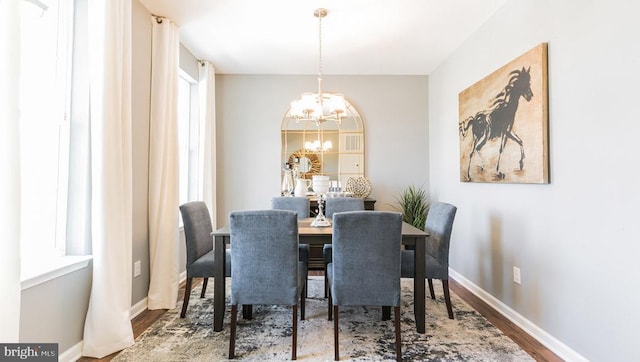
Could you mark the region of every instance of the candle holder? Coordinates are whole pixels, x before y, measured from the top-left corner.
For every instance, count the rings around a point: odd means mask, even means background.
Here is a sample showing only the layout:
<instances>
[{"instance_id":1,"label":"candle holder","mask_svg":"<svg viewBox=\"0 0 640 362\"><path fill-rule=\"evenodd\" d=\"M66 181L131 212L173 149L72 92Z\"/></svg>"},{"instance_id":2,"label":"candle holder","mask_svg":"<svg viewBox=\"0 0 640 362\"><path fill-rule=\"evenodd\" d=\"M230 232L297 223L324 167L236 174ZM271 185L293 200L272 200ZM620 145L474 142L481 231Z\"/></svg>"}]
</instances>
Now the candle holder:
<instances>
[{"instance_id":1,"label":"candle holder","mask_svg":"<svg viewBox=\"0 0 640 362\"><path fill-rule=\"evenodd\" d=\"M318 210L319 210L315 220L311 223L312 228L313 227L326 227L331 226L331 225L330 221L326 218L323 211L324 207L324 203L326 199L326 195L323 193L319 195L318 196Z\"/></svg>"}]
</instances>

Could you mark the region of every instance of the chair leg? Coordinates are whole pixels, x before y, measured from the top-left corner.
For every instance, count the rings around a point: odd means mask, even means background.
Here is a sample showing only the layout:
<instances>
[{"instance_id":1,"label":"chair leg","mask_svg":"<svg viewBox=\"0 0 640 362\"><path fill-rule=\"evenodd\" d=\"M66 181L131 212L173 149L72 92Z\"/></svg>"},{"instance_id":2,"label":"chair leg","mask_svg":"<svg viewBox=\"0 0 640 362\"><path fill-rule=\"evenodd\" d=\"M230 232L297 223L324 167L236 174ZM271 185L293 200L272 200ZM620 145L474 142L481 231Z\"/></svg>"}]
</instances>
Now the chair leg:
<instances>
[{"instance_id":1,"label":"chair leg","mask_svg":"<svg viewBox=\"0 0 640 362\"><path fill-rule=\"evenodd\" d=\"M447 309L448 313L449 319L454 319L451 302L450 297L450 293L449 288L448 279L443 279L442 282L445 299Z\"/></svg>"},{"instance_id":2,"label":"chair leg","mask_svg":"<svg viewBox=\"0 0 640 362\"><path fill-rule=\"evenodd\" d=\"M235 304L231 306L230 326L230 330L229 353L229 359L234 359L235 355L235 345L236 333L237 311L237 304Z\"/></svg>"},{"instance_id":3,"label":"chair leg","mask_svg":"<svg viewBox=\"0 0 640 362\"><path fill-rule=\"evenodd\" d=\"M390 320L391 312L391 307L389 306L382 306L382 320L385 321Z\"/></svg>"},{"instance_id":4,"label":"chair leg","mask_svg":"<svg viewBox=\"0 0 640 362\"><path fill-rule=\"evenodd\" d=\"M243 305L242 308L242 313L243 319L247 320L251 320L252 318L252 305Z\"/></svg>"},{"instance_id":5,"label":"chair leg","mask_svg":"<svg viewBox=\"0 0 640 362\"><path fill-rule=\"evenodd\" d=\"M193 278L187 278L186 280L185 287L183 303L181 312L180 317L180 318L184 318L185 317L188 304L190 296L190 294L192 286L192 282Z\"/></svg>"},{"instance_id":6,"label":"chair leg","mask_svg":"<svg viewBox=\"0 0 640 362\"><path fill-rule=\"evenodd\" d=\"M338 313L338 306L333 306L333 311L335 315L334 318L334 358L335 362L340 360L339 353L339 329L338 318L339 320Z\"/></svg>"},{"instance_id":7,"label":"chair leg","mask_svg":"<svg viewBox=\"0 0 640 362\"><path fill-rule=\"evenodd\" d=\"M300 310L300 318L301 320L305 320L305 314L306 298L305 293L306 295L306 285L305 287L305 291L302 293L300 301L301 305Z\"/></svg>"},{"instance_id":8,"label":"chair leg","mask_svg":"<svg viewBox=\"0 0 640 362\"><path fill-rule=\"evenodd\" d=\"M292 319L293 323L292 330L292 360L296 360L297 358L297 309L297 305L294 304L292 309L293 309Z\"/></svg>"},{"instance_id":9,"label":"chair leg","mask_svg":"<svg viewBox=\"0 0 640 362\"><path fill-rule=\"evenodd\" d=\"M331 292L329 291L328 295L328 299L327 303L328 307L328 319L329 321L333 320L333 316L332 314L333 308Z\"/></svg>"},{"instance_id":10,"label":"chair leg","mask_svg":"<svg viewBox=\"0 0 640 362\"><path fill-rule=\"evenodd\" d=\"M402 360L401 339L400 317L400 308L401 307L398 306L394 307L395 311L395 325L396 347L396 360L399 362Z\"/></svg>"},{"instance_id":11,"label":"chair leg","mask_svg":"<svg viewBox=\"0 0 640 362\"><path fill-rule=\"evenodd\" d=\"M324 276L324 298L328 298L328 288L329 288L327 268L328 263L325 263Z\"/></svg>"},{"instance_id":12,"label":"chair leg","mask_svg":"<svg viewBox=\"0 0 640 362\"><path fill-rule=\"evenodd\" d=\"M201 292L201 296L199 297L204 298L205 296L206 290L208 283L208 279L206 276L203 280L202 290Z\"/></svg>"},{"instance_id":13,"label":"chair leg","mask_svg":"<svg viewBox=\"0 0 640 362\"><path fill-rule=\"evenodd\" d=\"M433 283L432 279L428 279L428 284L430 292L430 295L432 299L435 299L435 297Z\"/></svg>"}]
</instances>

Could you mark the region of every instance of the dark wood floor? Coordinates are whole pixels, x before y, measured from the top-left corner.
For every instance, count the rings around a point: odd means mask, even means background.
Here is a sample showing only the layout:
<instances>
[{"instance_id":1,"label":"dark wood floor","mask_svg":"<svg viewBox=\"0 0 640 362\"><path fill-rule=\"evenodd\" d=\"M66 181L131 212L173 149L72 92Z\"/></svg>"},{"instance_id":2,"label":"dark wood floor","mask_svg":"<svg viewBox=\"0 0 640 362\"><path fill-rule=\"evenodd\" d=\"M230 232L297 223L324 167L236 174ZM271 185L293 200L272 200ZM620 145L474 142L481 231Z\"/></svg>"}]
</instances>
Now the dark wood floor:
<instances>
[{"instance_id":1,"label":"dark wood floor","mask_svg":"<svg viewBox=\"0 0 640 362\"><path fill-rule=\"evenodd\" d=\"M562 360L550 350L519 328L454 280L450 279L450 290L457 295L481 314L489 321L515 342L525 351L538 361L542 361L557 362ZM132 326L135 339L149 327L167 311L165 310L146 310L132 320ZM117 355L117 352L103 358L99 359L84 357L78 360L84 362L109 361ZM322 271L309 271L309 275L320 276L324 275ZM180 287L179 297L182 301L184 290L184 283ZM201 279L194 280L194 287L200 284Z\"/></svg>"},{"instance_id":2,"label":"dark wood floor","mask_svg":"<svg viewBox=\"0 0 640 362\"><path fill-rule=\"evenodd\" d=\"M481 314L490 322L521 347L525 351L538 361L544 361L555 362L563 360L550 350L499 313L464 287L459 284L453 279L449 279L450 290Z\"/></svg>"}]
</instances>

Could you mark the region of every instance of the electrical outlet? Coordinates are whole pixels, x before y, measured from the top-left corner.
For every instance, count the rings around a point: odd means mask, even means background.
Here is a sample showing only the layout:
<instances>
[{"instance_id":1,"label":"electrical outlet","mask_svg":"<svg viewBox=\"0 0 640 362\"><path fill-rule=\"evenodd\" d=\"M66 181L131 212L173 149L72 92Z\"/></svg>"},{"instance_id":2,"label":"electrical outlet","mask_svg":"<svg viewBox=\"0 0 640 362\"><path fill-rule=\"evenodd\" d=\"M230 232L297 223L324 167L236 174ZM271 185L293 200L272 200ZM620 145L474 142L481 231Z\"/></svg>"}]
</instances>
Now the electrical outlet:
<instances>
[{"instance_id":1,"label":"electrical outlet","mask_svg":"<svg viewBox=\"0 0 640 362\"><path fill-rule=\"evenodd\" d=\"M514 266L513 269L513 281L518 284L521 284L521 272L520 268Z\"/></svg>"},{"instance_id":2,"label":"electrical outlet","mask_svg":"<svg viewBox=\"0 0 640 362\"><path fill-rule=\"evenodd\" d=\"M141 261L139 260L134 263L134 277L136 277L140 275L141 273Z\"/></svg>"}]
</instances>

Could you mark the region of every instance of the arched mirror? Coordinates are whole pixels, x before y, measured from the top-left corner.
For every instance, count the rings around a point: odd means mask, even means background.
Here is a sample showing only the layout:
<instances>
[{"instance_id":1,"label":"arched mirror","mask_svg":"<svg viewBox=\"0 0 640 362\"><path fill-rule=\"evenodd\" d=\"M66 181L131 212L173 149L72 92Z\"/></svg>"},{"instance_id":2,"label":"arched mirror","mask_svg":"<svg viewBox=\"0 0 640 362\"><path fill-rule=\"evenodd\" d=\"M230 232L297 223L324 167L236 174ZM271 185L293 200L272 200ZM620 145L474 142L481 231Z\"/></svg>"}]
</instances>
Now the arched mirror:
<instances>
[{"instance_id":1,"label":"arched mirror","mask_svg":"<svg viewBox=\"0 0 640 362\"><path fill-rule=\"evenodd\" d=\"M364 123L360 114L352 104L345 99L346 109L339 121L331 120L325 120L320 122L297 119L291 115L291 108L287 111L282 122L281 132L282 144L281 160L282 164L293 169L297 169L300 177L311 179L313 175L328 175L332 181L338 181L344 188L349 177L356 177L365 176L365 163Z\"/></svg>"}]
</instances>

